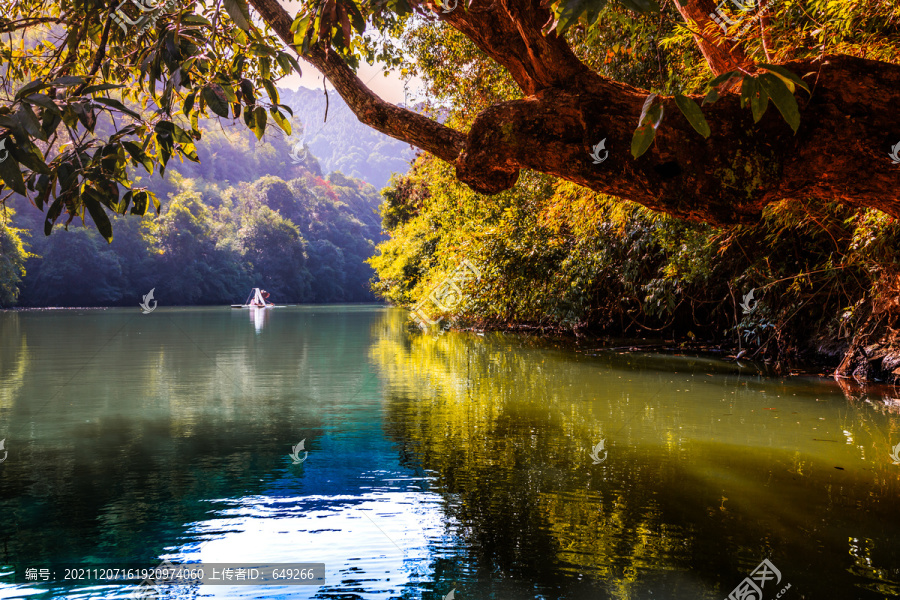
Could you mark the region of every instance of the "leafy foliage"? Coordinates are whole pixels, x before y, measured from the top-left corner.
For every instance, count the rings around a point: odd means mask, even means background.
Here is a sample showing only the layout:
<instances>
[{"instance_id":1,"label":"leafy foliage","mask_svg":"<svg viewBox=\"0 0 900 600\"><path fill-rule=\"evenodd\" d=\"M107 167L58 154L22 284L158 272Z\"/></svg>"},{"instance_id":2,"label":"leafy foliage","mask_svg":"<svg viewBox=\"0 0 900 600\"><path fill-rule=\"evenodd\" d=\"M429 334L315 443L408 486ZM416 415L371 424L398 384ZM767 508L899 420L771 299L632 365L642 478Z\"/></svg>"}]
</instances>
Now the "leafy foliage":
<instances>
[{"instance_id":1,"label":"leafy foliage","mask_svg":"<svg viewBox=\"0 0 900 600\"><path fill-rule=\"evenodd\" d=\"M164 304L218 304L242 302L249 287L260 286L268 290L278 303L372 301L367 285L373 271L365 264L381 234L375 209L381 198L372 186L335 172L323 179L313 156L307 157L307 166L283 166L284 147L280 163L273 155L266 160L265 144L260 144L260 161L242 174L249 180L222 185L202 177L227 171L232 158L228 137L222 132L203 141L213 147L199 149L212 155L191 178L173 171L165 181L148 184L171 198L159 215L139 220L118 216L111 217L118 234L115 242L108 246L96 232L80 226L47 238L36 233L41 229L41 213L26 203L12 219L20 228L1 228L4 257L9 255L21 276L4 281L2 305L57 306L133 305L149 289L156 288L156 297ZM254 171L268 167L293 177L288 180ZM25 254L22 239L31 233L34 254ZM246 139L238 136L234 141L238 149Z\"/></svg>"}]
</instances>

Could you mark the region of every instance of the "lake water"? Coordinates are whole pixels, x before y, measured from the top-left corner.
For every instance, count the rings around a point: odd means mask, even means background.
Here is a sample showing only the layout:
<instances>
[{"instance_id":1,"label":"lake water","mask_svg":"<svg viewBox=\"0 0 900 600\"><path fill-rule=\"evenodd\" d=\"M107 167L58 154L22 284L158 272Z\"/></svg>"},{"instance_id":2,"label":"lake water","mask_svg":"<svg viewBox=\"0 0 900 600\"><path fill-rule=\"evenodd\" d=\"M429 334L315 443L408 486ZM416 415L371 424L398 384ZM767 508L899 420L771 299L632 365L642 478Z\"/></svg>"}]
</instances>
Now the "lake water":
<instances>
[{"instance_id":1,"label":"lake water","mask_svg":"<svg viewBox=\"0 0 900 600\"><path fill-rule=\"evenodd\" d=\"M0 313L0 460L0 587L0 598L126 598L136 586L13 581L12 570L62 563L100 566L124 563L325 563L325 580L314 586L162 586L168 597L477 600L571 599L598 600L725 599L753 573L765 599L890 599L900 596L900 467L890 456L900 439L900 402L887 391L844 393L831 379L762 377L751 366L695 357L598 351L509 334L448 333L437 337L407 330L405 311L374 306L284 307L258 314L225 308L71 310ZM288 454L303 440L304 445L298 465Z\"/></svg>"}]
</instances>

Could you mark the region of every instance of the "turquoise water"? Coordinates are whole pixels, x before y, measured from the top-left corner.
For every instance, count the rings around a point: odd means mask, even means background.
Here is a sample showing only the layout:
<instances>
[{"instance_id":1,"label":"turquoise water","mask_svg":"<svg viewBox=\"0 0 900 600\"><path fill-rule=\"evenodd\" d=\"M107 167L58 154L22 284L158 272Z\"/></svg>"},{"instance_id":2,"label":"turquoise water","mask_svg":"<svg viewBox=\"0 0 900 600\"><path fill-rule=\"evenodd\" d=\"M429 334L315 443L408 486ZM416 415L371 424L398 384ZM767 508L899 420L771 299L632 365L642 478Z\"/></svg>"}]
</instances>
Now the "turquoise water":
<instances>
[{"instance_id":1,"label":"turquoise water","mask_svg":"<svg viewBox=\"0 0 900 600\"><path fill-rule=\"evenodd\" d=\"M137 309L0 312L0 433L7 454L0 466L0 566L0 598L126 598L136 586L12 582L11 566L178 562L231 563L325 563L325 581L315 586L165 586L167 597L387 599L522 599L724 599L766 558L781 574L762 587L767 600L789 586L781 598L890 598L900 596L900 468L890 456L900 439L900 402L891 390L843 390L829 379L761 377L753 368L704 358L597 351L507 334L449 333L435 337L407 330L405 311L377 306L314 306L254 312L224 308L159 308L146 316ZM301 440L308 455L299 465L288 456Z\"/></svg>"}]
</instances>

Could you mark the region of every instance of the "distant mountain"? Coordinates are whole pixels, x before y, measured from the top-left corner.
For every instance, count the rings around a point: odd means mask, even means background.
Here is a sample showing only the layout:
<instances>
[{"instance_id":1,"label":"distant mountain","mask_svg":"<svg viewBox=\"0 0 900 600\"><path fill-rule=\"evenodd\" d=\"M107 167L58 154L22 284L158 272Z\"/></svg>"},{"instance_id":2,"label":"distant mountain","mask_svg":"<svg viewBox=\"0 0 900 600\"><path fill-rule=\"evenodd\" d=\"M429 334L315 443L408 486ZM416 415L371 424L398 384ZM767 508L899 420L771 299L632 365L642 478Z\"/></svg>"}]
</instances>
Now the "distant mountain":
<instances>
[{"instance_id":1,"label":"distant mountain","mask_svg":"<svg viewBox=\"0 0 900 600\"><path fill-rule=\"evenodd\" d=\"M328 173L335 171L363 180L379 188L385 186L393 172L404 173L408 171L410 161L416 152L409 144L395 140L361 123L340 96L333 90L329 92L327 121L325 121L326 98L321 91L302 87L297 90L279 89L282 103L291 107L294 112L294 122L301 122L304 130L301 135L295 134L291 139L303 140L320 162L323 172Z\"/></svg>"}]
</instances>

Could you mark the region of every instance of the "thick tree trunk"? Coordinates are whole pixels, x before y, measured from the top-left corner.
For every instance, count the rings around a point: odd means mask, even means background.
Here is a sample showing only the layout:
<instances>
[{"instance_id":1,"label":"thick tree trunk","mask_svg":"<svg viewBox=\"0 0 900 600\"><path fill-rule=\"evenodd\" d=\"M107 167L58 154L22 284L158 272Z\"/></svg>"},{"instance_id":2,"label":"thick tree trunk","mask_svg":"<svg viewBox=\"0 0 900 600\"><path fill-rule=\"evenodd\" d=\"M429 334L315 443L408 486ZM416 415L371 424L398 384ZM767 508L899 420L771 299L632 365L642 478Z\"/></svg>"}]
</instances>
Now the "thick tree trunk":
<instances>
[{"instance_id":1,"label":"thick tree trunk","mask_svg":"<svg viewBox=\"0 0 900 600\"><path fill-rule=\"evenodd\" d=\"M810 82L812 97L798 90L802 122L796 136L771 104L761 123L754 124L749 109L740 109L738 96L732 93L703 109L713 131L708 140L696 133L670 99L665 101L665 116L650 150L636 161L630 154L631 139L648 92L600 77L583 66L559 37L540 35L540 25L550 14L537 6L540 0L495 0L493 5L481 7L477 0L470 11L452 11L445 19L508 69L527 97L493 106L480 113L467 135L454 131L413 112L386 103L366 88L337 54L317 45L304 57L325 74L361 121L388 135L413 144L455 165L458 178L480 193L496 193L514 186L521 168L540 171L686 219L722 224L755 221L768 203L796 198L840 201L856 207L873 207L900 218L900 168L887 157L891 146L900 140L900 126L894 113L900 104L900 66L845 56L827 56L820 62L798 61L784 65ZM292 44L291 19L276 0L249 0L254 7L288 45ZM704 42L716 72L744 62L736 50L720 57L722 40ZM591 148L605 138L609 157L600 164L593 164ZM705 0L694 9L683 9L687 18L702 22Z\"/></svg>"}]
</instances>

